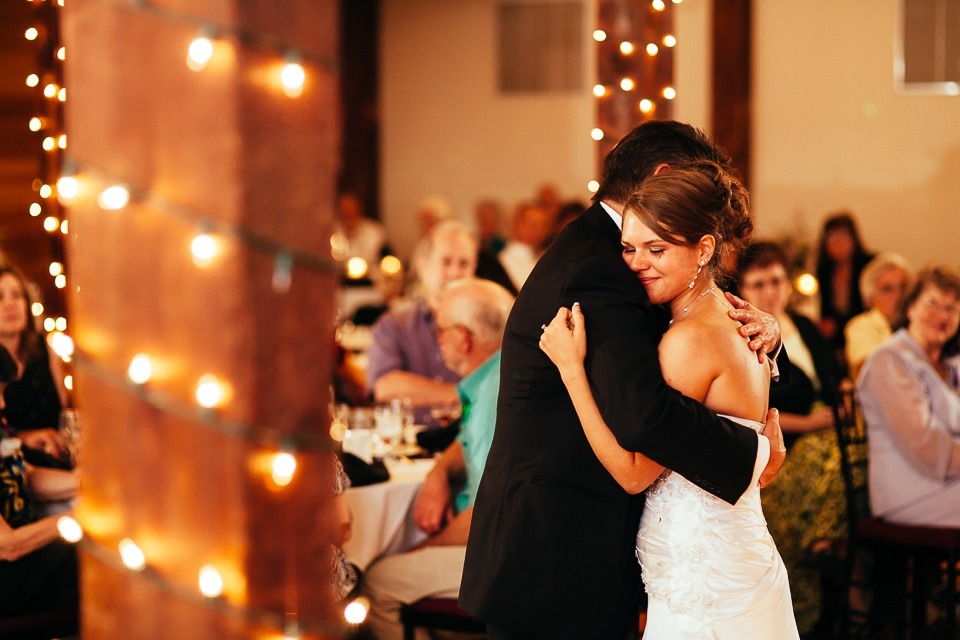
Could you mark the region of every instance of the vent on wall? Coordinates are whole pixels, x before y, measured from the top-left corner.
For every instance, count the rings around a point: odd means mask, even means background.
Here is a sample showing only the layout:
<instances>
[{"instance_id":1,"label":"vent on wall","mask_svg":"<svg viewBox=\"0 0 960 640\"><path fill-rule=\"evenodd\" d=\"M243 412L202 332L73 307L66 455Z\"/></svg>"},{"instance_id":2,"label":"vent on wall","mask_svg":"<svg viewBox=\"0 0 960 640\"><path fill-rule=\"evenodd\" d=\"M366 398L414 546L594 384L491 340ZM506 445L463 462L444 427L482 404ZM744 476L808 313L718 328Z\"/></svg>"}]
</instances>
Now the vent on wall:
<instances>
[{"instance_id":1,"label":"vent on wall","mask_svg":"<svg viewBox=\"0 0 960 640\"><path fill-rule=\"evenodd\" d=\"M498 10L499 54L499 84L501 93L567 92L580 90L583 85L583 2L528 2L500 2Z\"/></svg>"},{"instance_id":2,"label":"vent on wall","mask_svg":"<svg viewBox=\"0 0 960 640\"><path fill-rule=\"evenodd\" d=\"M947 94L960 95L960 0L901 0L901 26L898 39L899 49L896 62L896 73L898 88L907 93Z\"/></svg>"}]
</instances>

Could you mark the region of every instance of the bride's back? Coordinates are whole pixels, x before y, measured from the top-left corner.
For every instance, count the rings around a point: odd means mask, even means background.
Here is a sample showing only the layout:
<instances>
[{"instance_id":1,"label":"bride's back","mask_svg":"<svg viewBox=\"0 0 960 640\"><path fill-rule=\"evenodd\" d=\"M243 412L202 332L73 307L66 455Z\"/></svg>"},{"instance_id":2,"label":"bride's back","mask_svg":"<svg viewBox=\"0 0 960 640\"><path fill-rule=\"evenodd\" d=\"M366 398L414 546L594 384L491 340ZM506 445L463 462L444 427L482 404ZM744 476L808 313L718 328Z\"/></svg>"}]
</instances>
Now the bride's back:
<instances>
[{"instance_id":1,"label":"bride's back","mask_svg":"<svg viewBox=\"0 0 960 640\"><path fill-rule=\"evenodd\" d=\"M660 362L665 380L676 389L718 413L733 415L761 422L765 419L769 397L770 369L767 363L759 363L756 353L750 350L745 339L738 332L739 323L729 317L726 312L730 306L718 296L707 295L702 303L693 308L676 322L664 336L659 347Z\"/></svg>"}]
</instances>

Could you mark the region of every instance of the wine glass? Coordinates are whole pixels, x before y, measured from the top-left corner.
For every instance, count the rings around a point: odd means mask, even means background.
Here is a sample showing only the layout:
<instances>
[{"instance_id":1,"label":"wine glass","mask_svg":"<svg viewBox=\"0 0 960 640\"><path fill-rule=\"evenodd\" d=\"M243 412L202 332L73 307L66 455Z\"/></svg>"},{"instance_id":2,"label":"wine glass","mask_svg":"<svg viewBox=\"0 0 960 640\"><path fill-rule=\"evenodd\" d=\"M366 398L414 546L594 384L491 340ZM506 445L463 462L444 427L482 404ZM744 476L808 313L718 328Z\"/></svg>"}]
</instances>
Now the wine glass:
<instances>
[{"instance_id":1,"label":"wine glass","mask_svg":"<svg viewBox=\"0 0 960 640\"><path fill-rule=\"evenodd\" d=\"M461 413L461 407L459 403L435 406L430 409L431 417L443 428L447 427L454 421L460 417Z\"/></svg>"},{"instance_id":2,"label":"wine glass","mask_svg":"<svg viewBox=\"0 0 960 640\"><path fill-rule=\"evenodd\" d=\"M76 465L79 453L82 433L82 418L79 410L71 408L62 409L59 419L58 429L71 463Z\"/></svg>"},{"instance_id":3,"label":"wine glass","mask_svg":"<svg viewBox=\"0 0 960 640\"><path fill-rule=\"evenodd\" d=\"M403 423L400 401L393 402L381 404L376 406L374 412L374 421L376 432L386 447L388 452L398 444L403 433Z\"/></svg>"}]
</instances>

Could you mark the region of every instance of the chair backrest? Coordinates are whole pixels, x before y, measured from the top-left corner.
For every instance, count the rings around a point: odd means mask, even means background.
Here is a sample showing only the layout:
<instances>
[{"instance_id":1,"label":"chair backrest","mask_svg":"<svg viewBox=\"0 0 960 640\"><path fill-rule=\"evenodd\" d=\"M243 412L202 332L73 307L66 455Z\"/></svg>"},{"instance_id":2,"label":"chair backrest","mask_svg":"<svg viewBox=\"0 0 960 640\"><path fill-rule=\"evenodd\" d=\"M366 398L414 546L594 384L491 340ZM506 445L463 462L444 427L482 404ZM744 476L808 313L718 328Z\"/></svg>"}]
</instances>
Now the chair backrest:
<instances>
[{"instance_id":1,"label":"chair backrest","mask_svg":"<svg viewBox=\"0 0 960 640\"><path fill-rule=\"evenodd\" d=\"M840 452L840 461L846 497L848 522L848 534L851 540L855 539L861 521L870 517L868 482L868 448L867 433L856 391L852 383L845 381L840 387L837 401L833 408L835 428Z\"/></svg>"}]
</instances>

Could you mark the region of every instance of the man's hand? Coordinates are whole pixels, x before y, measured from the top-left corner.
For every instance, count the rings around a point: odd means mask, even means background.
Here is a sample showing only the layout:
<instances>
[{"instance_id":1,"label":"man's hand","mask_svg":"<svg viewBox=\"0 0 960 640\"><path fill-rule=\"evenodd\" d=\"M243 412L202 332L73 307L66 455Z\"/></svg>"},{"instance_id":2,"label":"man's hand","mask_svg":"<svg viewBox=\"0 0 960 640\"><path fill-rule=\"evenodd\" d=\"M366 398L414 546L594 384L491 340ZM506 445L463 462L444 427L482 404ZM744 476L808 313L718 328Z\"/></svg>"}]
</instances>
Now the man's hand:
<instances>
[{"instance_id":1,"label":"man's hand","mask_svg":"<svg viewBox=\"0 0 960 640\"><path fill-rule=\"evenodd\" d=\"M761 435L770 441L770 457L759 479L759 485L761 489L771 483L785 462L786 450L779 422L779 413L777 409L773 408L768 411L766 424Z\"/></svg>"},{"instance_id":2,"label":"man's hand","mask_svg":"<svg viewBox=\"0 0 960 640\"><path fill-rule=\"evenodd\" d=\"M51 428L40 428L42 429L29 430L20 432L17 436L25 447L45 452L55 457L60 457L65 452L64 444L59 432Z\"/></svg>"},{"instance_id":3,"label":"man's hand","mask_svg":"<svg viewBox=\"0 0 960 640\"><path fill-rule=\"evenodd\" d=\"M432 536L438 533L453 516L450 485L446 474L440 469L435 468L427 476L416 498L414 506L414 521L419 529Z\"/></svg>"},{"instance_id":4,"label":"man's hand","mask_svg":"<svg viewBox=\"0 0 960 640\"><path fill-rule=\"evenodd\" d=\"M735 308L728 311L730 317L740 322L742 326L738 330L741 335L749 339L748 345L750 349L757 352L758 362L764 363L766 354L772 353L781 345L781 333L779 324L775 317L758 309L749 303L728 292L725 292L726 299Z\"/></svg>"}]
</instances>

